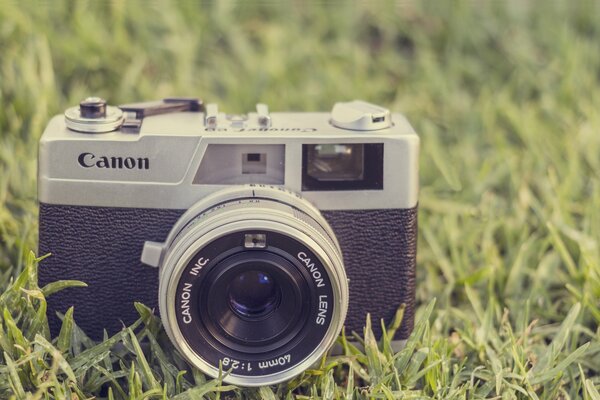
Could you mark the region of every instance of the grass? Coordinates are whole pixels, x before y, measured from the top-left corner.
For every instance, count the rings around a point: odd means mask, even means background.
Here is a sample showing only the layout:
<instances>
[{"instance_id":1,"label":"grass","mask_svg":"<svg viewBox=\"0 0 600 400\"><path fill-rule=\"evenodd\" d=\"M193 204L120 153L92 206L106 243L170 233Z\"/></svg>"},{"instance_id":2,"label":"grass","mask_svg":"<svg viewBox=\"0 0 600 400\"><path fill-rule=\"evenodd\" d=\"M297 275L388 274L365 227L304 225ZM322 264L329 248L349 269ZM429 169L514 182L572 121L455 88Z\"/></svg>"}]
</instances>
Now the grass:
<instances>
[{"instance_id":1,"label":"grass","mask_svg":"<svg viewBox=\"0 0 600 400\"><path fill-rule=\"evenodd\" d=\"M5 399L230 399L274 398L409 399L600 399L600 51L600 4L591 1L423 2L202 2L5 2L0 3L0 289L0 398ZM188 370L166 339L158 320L141 304L139 323L100 343L91 342L67 314L60 336L50 338L45 317L45 297L61 287L37 287L37 259L30 251L36 248L36 144L48 118L91 93L105 96L112 104L177 95L197 95L233 112L249 111L258 100L270 104L272 110L327 110L336 99L364 98L404 112L422 137L419 257L418 262L418 324L405 349L394 355L386 339L374 338L369 329L358 333L366 346L363 353L341 338L346 354L327 359L288 384L257 390L241 390Z\"/></svg>"}]
</instances>

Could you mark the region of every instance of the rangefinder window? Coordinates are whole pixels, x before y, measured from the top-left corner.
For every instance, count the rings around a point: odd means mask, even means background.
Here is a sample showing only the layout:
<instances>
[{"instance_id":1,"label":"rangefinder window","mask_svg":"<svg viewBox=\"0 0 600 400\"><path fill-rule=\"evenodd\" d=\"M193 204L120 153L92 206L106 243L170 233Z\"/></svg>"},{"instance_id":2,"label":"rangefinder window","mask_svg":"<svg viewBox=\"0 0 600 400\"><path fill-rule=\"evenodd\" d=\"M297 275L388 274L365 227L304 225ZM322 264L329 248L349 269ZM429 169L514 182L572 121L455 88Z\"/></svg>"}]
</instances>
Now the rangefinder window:
<instances>
[{"instance_id":1,"label":"rangefinder window","mask_svg":"<svg viewBox=\"0 0 600 400\"><path fill-rule=\"evenodd\" d=\"M313 144L303 145L302 190L307 191L363 190L383 190L383 144L377 143L361 144L352 143L350 144Z\"/></svg>"},{"instance_id":2,"label":"rangefinder window","mask_svg":"<svg viewBox=\"0 0 600 400\"><path fill-rule=\"evenodd\" d=\"M285 145L275 144L209 144L205 152L193 182L195 184L216 184L227 185L256 183L280 185L284 183L285 161Z\"/></svg>"}]
</instances>

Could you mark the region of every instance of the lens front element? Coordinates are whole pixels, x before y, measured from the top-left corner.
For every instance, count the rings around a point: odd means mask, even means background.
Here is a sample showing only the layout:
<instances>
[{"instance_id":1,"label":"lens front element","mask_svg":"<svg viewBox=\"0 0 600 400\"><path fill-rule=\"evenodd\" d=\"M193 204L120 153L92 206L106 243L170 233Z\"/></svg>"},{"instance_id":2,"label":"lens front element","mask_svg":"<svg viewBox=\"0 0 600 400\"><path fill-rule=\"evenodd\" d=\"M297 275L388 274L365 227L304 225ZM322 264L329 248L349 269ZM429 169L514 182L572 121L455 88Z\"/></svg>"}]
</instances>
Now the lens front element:
<instances>
[{"instance_id":1,"label":"lens front element","mask_svg":"<svg viewBox=\"0 0 600 400\"><path fill-rule=\"evenodd\" d=\"M270 385L291 379L312 365L332 346L342 327L347 310L348 288L340 250L332 230L316 208L295 194L276 187L251 185L226 189L204 199L189 210L174 227L167 241L168 249L161 269L159 296L161 315L166 330L176 347L190 363L213 377L219 376L219 368L228 373L224 378L226 382L246 386ZM260 238L259 244L247 238Z\"/></svg>"},{"instance_id":2,"label":"lens front element","mask_svg":"<svg viewBox=\"0 0 600 400\"><path fill-rule=\"evenodd\" d=\"M238 315L249 318L259 318L272 312L279 304L281 297L281 293L280 289L274 280L270 275L259 270L251 270L241 273L233 278L228 289L229 304L233 311Z\"/></svg>"}]
</instances>

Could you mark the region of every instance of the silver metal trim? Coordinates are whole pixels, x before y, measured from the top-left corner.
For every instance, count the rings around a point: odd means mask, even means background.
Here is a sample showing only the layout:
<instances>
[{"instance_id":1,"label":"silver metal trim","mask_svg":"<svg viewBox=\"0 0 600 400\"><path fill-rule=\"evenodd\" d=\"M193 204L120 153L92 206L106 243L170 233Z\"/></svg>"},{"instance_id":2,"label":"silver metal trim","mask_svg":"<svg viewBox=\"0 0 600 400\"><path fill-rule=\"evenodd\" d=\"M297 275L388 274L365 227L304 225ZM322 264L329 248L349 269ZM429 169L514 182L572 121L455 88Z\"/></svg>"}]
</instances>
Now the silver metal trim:
<instances>
[{"instance_id":1,"label":"silver metal trim","mask_svg":"<svg viewBox=\"0 0 600 400\"><path fill-rule=\"evenodd\" d=\"M246 249L261 248L266 248L267 242L267 235L265 234L246 234L245 237L244 246Z\"/></svg>"},{"instance_id":2,"label":"silver metal trim","mask_svg":"<svg viewBox=\"0 0 600 400\"><path fill-rule=\"evenodd\" d=\"M341 102L335 103L331 113L331 124L339 128L360 131L369 131L390 128L392 124L390 111L386 108L374 104L359 100L355 100L350 102Z\"/></svg>"},{"instance_id":3,"label":"silver metal trim","mask_svg":"<svg viewBox=\"0 0 600 400\"><path fill-rule=\"evenodd\" d=\"M187 209L205 196L222 189L224 185L193 184L199 166L212 145L285 145L284 186L298 193L302 192L302 144L384 143L384 190L328 191L304 191L303 196L322 210L346 210L412 208L416 205L418 196L418 166L419 138L402 114L393 114L395 125L389 129L362 132L339 129L329 124L329 113L270 113L273 125L266 131L253 122L243 132L231 129L224 113L219 113L217 129L207 129L204 124L204 113L183 112L145 117L139 134L131 135L117 131L100 135L93 135L75 132L66 128L64 115L57 116L50 121L40 141L39 154L38 194L40 202L52 204L83 206L135 208ZM82 168L77 158L85 151L100 156L140 157L149 159L150 168L146 170L132 169ZM251 113L251 121L256 121L256 113ZM220 170L224 165L220 163L213 167Z\"/></svg>"},{"instance_id":4,"label":"silver metal trim","mask_svg":"<svg viewBox=\"0 0 600 400\"><path fill-rule=\"evenodd\" d=\"M271 199L283 203L293 203L292 206L300 210L305 214L321 216L319 209L313 204L305 199L300 195L294 192L279 186L255 184L257 185L248 185L230 186L212 193L203 198L190 207L179 219L171 230L165 242L165 246L169 246L186 226L199 215L211 208L215 205L230 202L242 198L260 198ZM339 244L335 235L332 229L326 221L321 217L317 222L322 221L321 229L322 227L330 238L339 249ZM298 201L290 200L295 197Z\"/></svg>"},{"instance_id":5,"label":"silver metal trim","mask_svg":"<svg viewBox=\"0 0 600 400\"><path fill-rule=\"evenodd\" d=\"M122 124L124 120L124 113L118 107L110 106L106 106L106 116L102 118L82 118L79 106L67 109L64 114L66 126L70 129L78 132L87 133L105 133L113 131L119 128Z\"/></svg>"},{"instance_id":6,"label":"silver metal trim","mask_svg":"<svg viewBox=\"0 0 600 400\"><path fill-rule=\"evenodd\" d=\"M213 129L217 128L218 107L216 103L210 103L206 105L205 110L205 124L206 128Z\"/></svg>"},{"instance_id":7,"label":"silver metal trim","mask_svg":"<svg viewBox=\"0 0 600 400\"><path fill-rule=\"evenodd\" d=\"M256 109L258 117L258 122L261 128L269 128L271 125L271 118L269 114L269 110L267 105L263 103L259 103L256 105Z\"/></svg>"},{"instance_id":8,"label":"silver metal trim","mask_svg":"<svg viewBox=\"0 0 600 400\"><path fill-rule=\"evenodd\" d=\"M331 323L329 329L319 345L304 360L285 370L270 375L256 376L227 375L224 380L228 383L249 387L275 384L291 379L311 366L335 343L345 320L348 303L348 285L340 249L336 241L331 240L327 231L331 231L323 217L305 200L290 193L274 189L267 189L262 192L265 200L256 207L244 213L234 206L230 209L223 207L212 211L196 221L192 219L189 227L185 221L190 221L190 214L186 213L173 229L165 246L167 250L160 270L159 299L160 314L166 331L175 346L188 361L210 376L215 377L219 375L219 368L208 363L192 350L179 329L176 316L176 288L185 267L200 249L217 238L230 233L248 230L265 230L272 231L293 237L303 243L318 256L331 279L334 296L334 305ZM229 198L229 202L235 203L244 192L246 199L248 187L238 188L236 198L230 189L223 193L219 192L211 199L212 207L223 204L218 198ZM314 222L303 220L294 215L295 208L310 211L308 215ZM194 208L207 210L205 201L204 205ZM280 202L285 198L285 204ZM269 200L268 194L273 195Z\"/></svg>"}]
</instances>

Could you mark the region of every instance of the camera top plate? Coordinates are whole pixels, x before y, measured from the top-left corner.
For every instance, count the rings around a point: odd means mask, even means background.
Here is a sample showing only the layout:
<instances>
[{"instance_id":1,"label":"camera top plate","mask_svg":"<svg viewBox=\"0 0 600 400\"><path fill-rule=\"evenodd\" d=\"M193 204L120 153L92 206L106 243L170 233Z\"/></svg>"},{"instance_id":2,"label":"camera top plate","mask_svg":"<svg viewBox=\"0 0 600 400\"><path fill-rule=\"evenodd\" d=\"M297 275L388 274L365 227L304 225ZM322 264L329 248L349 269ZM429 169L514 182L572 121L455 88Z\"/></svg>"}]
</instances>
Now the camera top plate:
<instances>
[{"instance_id":1,"label":"camera top plate","mask_svg":"<svg viewBox=\"0 0 600 400\"><path fill-rule=\"evenodd\" d=\"M281 185L304 195L322 210L410 208L416 206L418 195L418 164L419 138L404 116L373 104L357 101L336 104L331 112L271 112L266 104L258 104L255 111L245 114L230 114L223 112L214 104L204 104L199 99L178 98L113 107L95 97L67 111L68 116L58 115L50 120L40 140L38 192L40 201L53 204L178 209L185 209L201 198L229 184L250 183L265 183ZM356 150L356 157L347 159L357 171L344 175L345 163L338 163L336 173L320 174L302 170L307 162L326 162L329 155L339 154L344 150ZM306 185L304 174L327 180L362 180L361 170L378 185ZM97 134L82 133L81 125L89 124ZM379 159L380 166L374 169L360 166L372 166L371 159ZM238 174L240 179L226 182L224 177L231 177ZM217 178L208 181L200 171ZM306 161L306 154L315 156L314 161ZM78 119L77 130L73 129L73 119ZM258 179L261 172L270 181Z\"/></svg>"}]
</instances>

